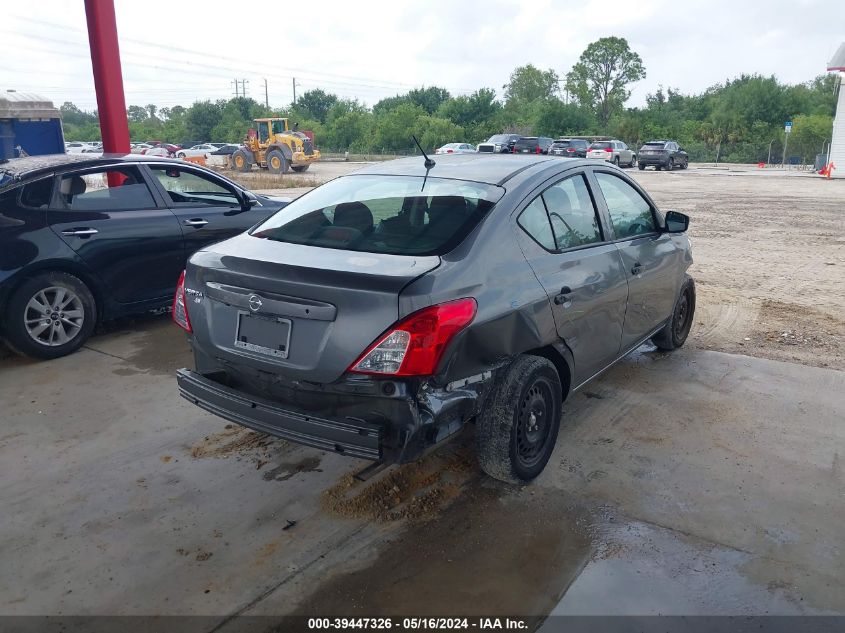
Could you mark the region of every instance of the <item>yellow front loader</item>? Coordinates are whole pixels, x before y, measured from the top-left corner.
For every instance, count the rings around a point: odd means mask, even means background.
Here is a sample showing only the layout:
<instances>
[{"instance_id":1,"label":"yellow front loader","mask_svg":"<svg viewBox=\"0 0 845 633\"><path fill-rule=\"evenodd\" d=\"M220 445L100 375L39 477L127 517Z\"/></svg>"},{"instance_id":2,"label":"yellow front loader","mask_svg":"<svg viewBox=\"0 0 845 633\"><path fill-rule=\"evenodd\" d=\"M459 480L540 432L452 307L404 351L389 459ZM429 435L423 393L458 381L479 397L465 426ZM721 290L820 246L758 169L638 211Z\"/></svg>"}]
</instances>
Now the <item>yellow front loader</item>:
<instances>
[{"instance_id":1,"label":"yellow front loader","mask_svg":"<svg viewBox=\"0 0 845 633\"><path fill-rule=\"evenodd\" d=\"M312 142L304 133L289 129L287 118L264 118L255 120L257 134L252 138L248 138L241 147L231 155L232 166L239 171L246 172L251 170L254 163L261 168L265 168L271 173L287 173L289 169L298 172L305 172L312 163L320 159L320 151L315 149Z\"/></svg>"}]
</instances>

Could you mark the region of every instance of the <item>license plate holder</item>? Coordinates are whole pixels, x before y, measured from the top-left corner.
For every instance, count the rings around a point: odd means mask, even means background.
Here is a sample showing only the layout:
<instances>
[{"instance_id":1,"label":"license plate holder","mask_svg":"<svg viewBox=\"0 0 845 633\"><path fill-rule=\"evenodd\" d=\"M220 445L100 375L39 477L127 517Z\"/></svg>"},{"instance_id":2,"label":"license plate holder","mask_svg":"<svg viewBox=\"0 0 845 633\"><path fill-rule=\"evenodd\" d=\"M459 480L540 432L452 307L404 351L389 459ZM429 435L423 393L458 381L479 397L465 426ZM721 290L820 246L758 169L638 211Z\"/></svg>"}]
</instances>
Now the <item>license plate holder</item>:
<instances>
[{"instance_id":1,"label":"license plate holder","mask_svg":"<svg viewBox=\"0 0 845 633\"><path fill-rule=\"evenodd\" d=\"M234 345L239 348L258 353L284 359L288 358L292 325L291 320L281 317L258 315L239 310L237 320Z\"/></svg>"}]
</instances>

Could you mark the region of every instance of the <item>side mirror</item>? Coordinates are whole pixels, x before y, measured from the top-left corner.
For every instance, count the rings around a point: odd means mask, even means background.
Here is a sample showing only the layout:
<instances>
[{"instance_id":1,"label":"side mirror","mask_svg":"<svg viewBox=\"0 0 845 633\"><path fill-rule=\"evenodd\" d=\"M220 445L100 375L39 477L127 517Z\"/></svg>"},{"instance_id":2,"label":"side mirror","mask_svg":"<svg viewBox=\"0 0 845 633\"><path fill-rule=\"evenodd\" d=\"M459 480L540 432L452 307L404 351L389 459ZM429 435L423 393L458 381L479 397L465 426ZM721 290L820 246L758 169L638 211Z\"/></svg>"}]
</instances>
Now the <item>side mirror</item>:
<instances>
[{"instance_id":1,"label":"side mirror","mask_svg":"<svg viewBox=\"0 0 845 633\"><path fill-rule=\"evenodd\" d=\"M246 211L259 204L259 201L256 195L250 191L244 190L242 193L242 207L244 211Z\"/></svg>"},{"instance_id":2,"label":"side mirror","mask_svg":"<svg viewBox=\"0 0 845 633\"><path fill-rule=\"evenodd\" d=\"M668 233L683 233L687 231L690 218L685 214L675 211L668 211L665 215L665 231Z\"/></svg>"}]
</instances>

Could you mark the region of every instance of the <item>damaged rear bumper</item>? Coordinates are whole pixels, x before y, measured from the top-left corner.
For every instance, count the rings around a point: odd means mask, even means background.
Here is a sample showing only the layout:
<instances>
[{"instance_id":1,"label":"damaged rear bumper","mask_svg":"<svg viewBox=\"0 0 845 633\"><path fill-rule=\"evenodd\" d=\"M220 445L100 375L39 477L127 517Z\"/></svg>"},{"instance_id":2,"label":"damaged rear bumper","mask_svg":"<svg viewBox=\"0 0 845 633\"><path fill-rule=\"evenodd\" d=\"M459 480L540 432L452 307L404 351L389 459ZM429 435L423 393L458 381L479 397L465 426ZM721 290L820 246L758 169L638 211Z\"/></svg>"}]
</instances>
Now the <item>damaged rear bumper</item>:
<instances>
[{"instance_id":1,"label":"damaged rear bumper","mask_svg":"<svg viewBox=\"0 0 845 633\"><path fill-rule=\"evenodd\" d=\"M457 432L477 414L491 376L489 372L437 388L429 381L378 380L367 377L355 377L330 386L289 388L258 394L254 380L244 380L243 372L235 372L241 380L240 384L224 371L217 368L207 374L182 368L176 372L180 395L201 408L237 424L294 442L349 456L386 462L405 462L414 460L429 448Z\"/></svg>"},{"instance_id":2,"label":"damaged rear bumper","mask_svg":"<svg viewBox=\"0 0 845 633\"><path fill-rule=\"evenodd\" d=\"M289 410L270 401L225 386L188 369L181 369L176 372L180 395L198 406L223 418L252 429L298 443L351 456L374 460L382 459L381 446L383 427L355 418L329 419Z\"/></svg>"}]
</instances>

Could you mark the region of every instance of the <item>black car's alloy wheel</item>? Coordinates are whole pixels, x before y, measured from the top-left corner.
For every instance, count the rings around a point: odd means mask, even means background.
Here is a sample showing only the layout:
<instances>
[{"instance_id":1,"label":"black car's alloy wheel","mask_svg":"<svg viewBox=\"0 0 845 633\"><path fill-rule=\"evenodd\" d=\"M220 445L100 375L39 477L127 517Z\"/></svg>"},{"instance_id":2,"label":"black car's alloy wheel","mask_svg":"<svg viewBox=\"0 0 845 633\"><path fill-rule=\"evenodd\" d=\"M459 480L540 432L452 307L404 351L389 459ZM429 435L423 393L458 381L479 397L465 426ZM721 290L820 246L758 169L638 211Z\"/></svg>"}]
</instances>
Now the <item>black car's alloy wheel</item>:
<instances>
[{"instance_id":1,"label":"black car's alloy wheel","mask_svg":"<svg viewBox=\"0 0 845 633\"><path fill-rule=\"evenodd\" d=\"M5 336L10 345L19 352L29 356L48 359L66 355L81 347L93 331L97 314L95 301L88 287L78 277L62 272L44 272L26 280L11 295L5 314Z\"/></svg>"}]
</instances>

